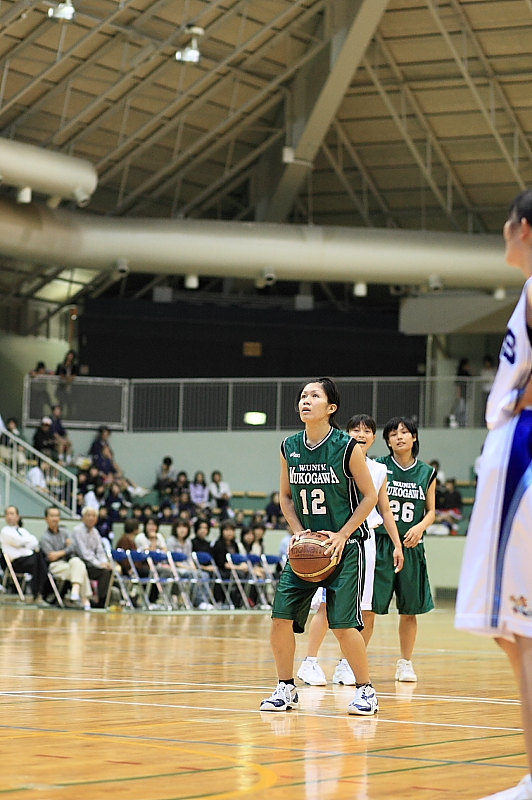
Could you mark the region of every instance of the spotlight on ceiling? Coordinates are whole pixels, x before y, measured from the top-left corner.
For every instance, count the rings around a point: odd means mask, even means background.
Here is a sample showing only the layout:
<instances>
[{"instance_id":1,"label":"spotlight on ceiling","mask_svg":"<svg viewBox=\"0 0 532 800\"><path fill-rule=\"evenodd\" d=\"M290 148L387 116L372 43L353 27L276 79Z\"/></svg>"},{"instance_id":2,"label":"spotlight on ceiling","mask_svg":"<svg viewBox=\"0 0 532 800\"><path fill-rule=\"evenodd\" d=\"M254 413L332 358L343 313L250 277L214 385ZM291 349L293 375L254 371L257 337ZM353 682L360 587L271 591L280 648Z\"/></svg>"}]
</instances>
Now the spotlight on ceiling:
<instances>
[{"instance_id":1,"label":"spotlight on ceiling","mask_svg":"<svg viewBox=\"0 0 532 800\"><path fill-rule=\"evenodd\" d=\"M203 36L205 32L203 28L193 25L188 25L185 29L188 34L192 37L190 45L188 45L183 49L177 50L175 54L175 59L180 62L191 63L198 63L201 59L201 54L198 45L198 37Z\"/></svg>"},{"instance_id":2,"label":"spotlight on ceiling","mask_svg":"<svg viewBox=\"0 0 532 800\"><path fill-rule=\"evenodd\" d=\"M195 274L189 274L185 276L184 284L186 289L191 290L197 290L199 287L199 277Z\"/></svg>"},{"instance_id":3,"label":"spotlight on ceiling","mask_svg":"<svg viewBox=\"0 0 532 800\"><path fill-rule=\"evenodd\" d=\"M57 6L52 7L48 9L48 17L54 20L65 22L69 22L74 20L76 15L76 11L71 1L72 0L64 0L64 2L60 2Z\"/></svg>"},{"instance_id":4,"label":"spotlight on ceiling","mask_svg":"<svg viewBox=\"0 0 532 800\"><path fill-rule=\"evenodd\" d=\"M443 290L443 283L439 275L435 274L431 274L428 279L428 287L430 291L434 292L438 292Z\"/></svg>"},{"instance_id":5,"label":"spotlight on ceiling","mask_svg":"<svg viewBox=\"0 0 532 800\"><path fill-rule=\"evenodd\" d=\"M243 420L245 424L254 426L258 426L265 425L267 421L267 414L263 412L255 411L249 411L244 414Z\"/></svg>"},{"instance_id":6,"label":"spotlight on ceiling","mask_svg":"<svg viewBox=\"0 0 532 800\"><path fill-rule=\"evenodd\" d=\"M501 287L498 287L494 290L493 295L494 300L501 302L506 300L507 295L506 290L504 287L500 286Z\"/></svg>"},{"instance_id":7,"label":"spotlight on ceiling","mask_svg":"<svg viewBox=\"0 0 532 800\"><path fill-rule=\"evenodd\" d=\"M353 285L353 295L356 297L366 297L368 293L368 288L366 282L358 282Z\"/></svg>"}]
</instances>

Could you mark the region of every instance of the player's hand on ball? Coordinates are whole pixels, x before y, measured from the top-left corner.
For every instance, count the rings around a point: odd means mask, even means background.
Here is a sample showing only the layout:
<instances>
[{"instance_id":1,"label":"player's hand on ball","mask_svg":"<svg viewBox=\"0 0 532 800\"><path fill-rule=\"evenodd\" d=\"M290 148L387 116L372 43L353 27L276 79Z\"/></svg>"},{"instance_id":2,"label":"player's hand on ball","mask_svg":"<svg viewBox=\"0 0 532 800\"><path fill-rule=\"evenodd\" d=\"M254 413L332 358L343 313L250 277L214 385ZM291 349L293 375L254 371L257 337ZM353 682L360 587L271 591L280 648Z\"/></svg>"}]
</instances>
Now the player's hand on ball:
<instances>
[{"instance_id":1,"label":"player's hand on ball","mask_svg":"<svg viewBox=\"0 0 532 800\"><path fill-rule=\"evenodd\" d=\"M290 542L290 547L296 542L300 539L299 538L307 535L311 533L310 529L304 529L306 530L293 534L292 538Z\"/></svg>"},{"instance_id":2,"label":"player's hand on ball","mask_svg":"<svg viewBox=\"0 0 532 800\"><path fill-rule=\"evenodd\" d=\"M331 561L335 558L339 561L342 555L346 542L345 537L338 532L334 532L322 530L320 533L328 535L330 542L324 552L326 555L330 555Z\"/></svg>"}]
</instances>

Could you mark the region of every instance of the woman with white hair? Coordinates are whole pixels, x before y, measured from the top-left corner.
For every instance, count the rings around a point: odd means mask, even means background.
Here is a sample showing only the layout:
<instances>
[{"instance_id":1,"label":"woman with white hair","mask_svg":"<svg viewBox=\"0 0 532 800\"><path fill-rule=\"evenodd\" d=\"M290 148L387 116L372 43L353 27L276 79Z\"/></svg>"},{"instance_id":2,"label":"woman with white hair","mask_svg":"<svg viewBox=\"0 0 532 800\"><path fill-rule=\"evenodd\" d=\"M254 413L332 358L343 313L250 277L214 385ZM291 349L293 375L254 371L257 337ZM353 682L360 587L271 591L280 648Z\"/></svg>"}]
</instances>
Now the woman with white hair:
<instances>
[{"instance_id":1,"label":"woman with white hair","mask_svg":"<svg viewBox=\"0 0 532 800\"><path fill-rule=\"evenodd\" d=\"M89 578L98 582L98 602L95 607L104 609L112 572L112 565L108 558L103 545L101 537L96 527L98 519L98 510L86 505L82 510L82 522L72 530L72 547L74 552L86 565Z\"/></svg>"}]
</instances>

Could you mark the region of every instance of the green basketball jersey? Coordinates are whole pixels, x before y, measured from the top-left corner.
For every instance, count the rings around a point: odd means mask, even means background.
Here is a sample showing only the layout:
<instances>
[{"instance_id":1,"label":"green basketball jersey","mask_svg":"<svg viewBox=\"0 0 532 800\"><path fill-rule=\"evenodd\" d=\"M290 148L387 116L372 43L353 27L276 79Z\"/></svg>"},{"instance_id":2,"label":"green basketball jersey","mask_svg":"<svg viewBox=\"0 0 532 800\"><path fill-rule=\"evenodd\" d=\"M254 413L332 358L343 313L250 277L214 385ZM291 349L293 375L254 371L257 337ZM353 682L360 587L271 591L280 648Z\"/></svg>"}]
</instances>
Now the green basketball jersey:
<instances>
[{"instance_id":1,"label":"green basketball jersey","mask_svg":"<svg viewBox=\"0 0 532 800\"><path fill-rule=\"evenodd\" d=\"M410 467L402 468L391 455L375 459L375 460L386 465L388 482L387 489L390 505L400 536L404 537L410 528L418 523L423 519L426 509L425 505L427 492L436 475L436 469L417 459ZM386 534L386 529L382 526L376 529L377 533Z\"/></svg>"},{"instance_id":2,"label":"green basketball jersey","mask_svg":"<svg viewBox=\"0 0 532 800\"><path fill-rule=\"evenodd\" d=\"M329 433L318 445L308 446L304 430L282 441L281 451L287 462L292 497L297 515L304 528L312 531L327 530L335 532L341 529L354 512L359 503L359 493L350 472L349 462L355 442L350 435L332 427ZM366 539L370 533L364 522L356 534Z\"/></svg>"}]
</instances>

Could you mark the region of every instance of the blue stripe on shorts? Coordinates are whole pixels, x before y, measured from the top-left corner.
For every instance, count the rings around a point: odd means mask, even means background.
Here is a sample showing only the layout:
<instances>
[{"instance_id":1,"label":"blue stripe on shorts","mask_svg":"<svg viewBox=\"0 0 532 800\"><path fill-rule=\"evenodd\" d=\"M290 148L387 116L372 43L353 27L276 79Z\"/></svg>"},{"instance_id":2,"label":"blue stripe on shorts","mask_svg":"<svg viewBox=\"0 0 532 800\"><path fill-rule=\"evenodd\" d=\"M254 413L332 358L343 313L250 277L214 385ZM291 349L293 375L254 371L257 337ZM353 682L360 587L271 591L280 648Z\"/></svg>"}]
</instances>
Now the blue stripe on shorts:
<instances>
[{"instance_id":1,"label":"blue stripe on shorts","mask_svg":"<svg viewBox=\"0 0 532 800\"><path fill-rule=\"evenodd\" d=\"M496 556L494 594L491 618L491 624L494 628L498 627L500 610L502 600L501 596L505 556L513 522L523 495L532 483L532 411L525 410L521 413L515 429L508 464Z\"/></svg>"}]
</instances>

